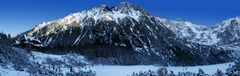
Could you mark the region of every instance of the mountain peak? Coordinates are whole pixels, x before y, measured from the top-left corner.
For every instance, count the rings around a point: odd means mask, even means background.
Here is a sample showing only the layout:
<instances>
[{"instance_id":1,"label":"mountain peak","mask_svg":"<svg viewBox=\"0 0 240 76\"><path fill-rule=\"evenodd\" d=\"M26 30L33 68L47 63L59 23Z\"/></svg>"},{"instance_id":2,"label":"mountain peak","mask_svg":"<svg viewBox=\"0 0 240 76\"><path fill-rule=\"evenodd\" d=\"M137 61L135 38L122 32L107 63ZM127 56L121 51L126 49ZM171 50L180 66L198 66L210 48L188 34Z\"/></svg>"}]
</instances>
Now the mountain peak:
<instances>
[{"instance_id":1,"label":"mountain peak","mask_svg":"<svg viewBox=\"0 0 240 76\"><path fill-rule=\"evenodd\" d=\"M90 10L93 11L96 13L99 12L104 12L105 13L110 12L114 12L112 11L117 12L124 14L131 14L137 12L139 12L145 15L149 15L149 13L145 11L145 10L138 6L127 2L121 2L120 4L114 7L108 7L107 5L103 4L101 4L96 7Z\"/></svg>"},{"instance_id":2,"label":"mountain peak","mask_svg":"<svg viewBox=\"0 0 240 76\"><path fill-rule=\"evenodd\" d=\"M127 2L121 2L119 5L119 7L132 8L137 7L137 6Z\"/></svg>"},{"instance_id":3,"label":"mountain peak","mask_svg":"<svg viewBox=\"0 0 240 76\"><path fill-rule=\"evenodd\" d=\"M114 8L114 9L118 11L122 11L124 13L129 13L130 12L131 14L131 10L138 11L146 15L149 15L149 13L142 8L136 5L126 2L121 2L118 6Z\"/></svg>"},{"instance_id":4,"label":"mountain peak","mask_svg":"<svg viewBox=\"0 0 240 76\"><path fill-rule=\"evenodd\" d=\"M107 11L111 11L111 7L110 9L107 5L103 4L101 4L94 8L95 9L96 9L107 12Z\"/></svg>"},{"instance_id":5,"label":"mountain peak","mask_svg":"<svg viewBox=\"0 0 240 76\"><path fill-rule=\"evenodd\" d=\"M221 23L228 24L233 24L240 23L240 16L238 16L236 17L230 18L226 20L225 20Z\"/></svg>"},{"instance_id":6,"label":"mountain peak","mask_svg":"<svg viewBox=\"0 0 240 76\"><path fill-rule=\"evenodd\" d=\"M230 18L226 20L225 20L221 23L214 26L213 28L214 28L219 31L223 31L228 28L234 29L238 30L238 28L240 25L240 16L235 17L231 18Z\"/></svg>"},{"instance_id":7,"label":"mountain peak","mask_svg":"<svg viewBox=\"0 0 240 76\"><path fill-rule=\"evenodd\" d=\"M223 23L228 24L240 24L240 16L237 16L237 17L226 19L228 20L223 21Z\"/></svg>"},{"instance_id":8,"label":"mountain peak","mask_svg":"<svg viewBox=\"0 0 240 76\"><path fill-rule=\"evenodd\" d=\"M84 21L87 20L94 20L94 23L96 23L100 20L114 21L114 22L118 23L125 18L130 18L136 20L134 21L139 21L140 16L146 15L144 16L149 16L149 14L141 8L137 6L126 2L123 2L118 5L119 6L113 7L109 7L106 5L102 4L89 10L84 11L76 13L71 14L66 16L66 17L60 19L47 22L40 24L33 28L33 29L27 34L31 36L34 33L40 33L39 31L47 30L46 34L45 36L53 33L57 33L59 31L64 31L68 29L69 27L73 27L73 24L77 24L79 25L74 25L74 27L78 27L84 25L80 23L86 22Z\"/></svg>"},{"instance_id":9,"label":"mountain peak","mask_svg":"<svg viewBox=\"0 0 240 76\"><path fill-rule=\"evenodd\" d=\"M234 25L240 25L240 16L237 16L237 17L229 19L231 24Z\"/></svg>"}]
</instances>

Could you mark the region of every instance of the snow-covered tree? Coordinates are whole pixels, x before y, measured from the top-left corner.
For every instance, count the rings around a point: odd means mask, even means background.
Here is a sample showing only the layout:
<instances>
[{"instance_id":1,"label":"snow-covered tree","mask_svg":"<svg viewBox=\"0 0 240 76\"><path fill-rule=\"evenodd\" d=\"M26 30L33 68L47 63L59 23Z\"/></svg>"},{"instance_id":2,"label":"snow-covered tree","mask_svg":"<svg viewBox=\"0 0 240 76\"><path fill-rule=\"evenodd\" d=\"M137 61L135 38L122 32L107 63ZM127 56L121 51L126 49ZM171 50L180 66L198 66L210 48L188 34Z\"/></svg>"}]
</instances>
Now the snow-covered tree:
<instances>
[{"instance_id":1,"label":"snow-covered tree","mask_svg":"<svg viewBox=\"0 0 240 76\"><path fill-rule=\"evenodd\" d=\"M225 76L225 75L222 71L218 69L217 72L212 76Z\"/></svg>"},{"instance_id":2,"label":"snow-covered tree","mask_svg":"<svg viewBox=\"0 0 240 76\"><path fill-rule=\"evenodd\" d=\"M172 72L174 71L170 71L170 72L169 76L177 76Z\"/></svg>"},{"instance_id":3,"label":"snow-covered tree","mask_svg":"<svg viewBox=\"0 0 240 76\"><path fill-rule=\"evenodd\" d=\"M165 76L169 73L166 72L168 72L166 68L161 68L157 70L157 74L160 76Z\"/></svg>"},{"instance_id":4,"label":"snow-covered tree","mask_svg":"<svg viewBox=\"0 0 240 76\"><path fill-rule=\"evenodd\" d=\"M240 58L237 58L234 65L231 67L227 69L227 75L232 76L240 76Z\"/></svg>"}]
</instances>

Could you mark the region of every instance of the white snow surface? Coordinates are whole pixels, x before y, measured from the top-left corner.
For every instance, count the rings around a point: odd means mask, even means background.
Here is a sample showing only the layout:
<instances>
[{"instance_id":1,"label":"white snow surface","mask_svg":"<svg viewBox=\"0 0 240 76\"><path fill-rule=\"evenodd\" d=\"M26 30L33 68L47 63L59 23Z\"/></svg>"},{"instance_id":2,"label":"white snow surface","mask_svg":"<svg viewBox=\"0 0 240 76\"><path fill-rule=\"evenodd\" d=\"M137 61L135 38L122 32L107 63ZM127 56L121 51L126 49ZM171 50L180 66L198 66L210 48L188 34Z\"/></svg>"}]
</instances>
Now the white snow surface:
<instances>
[{"instance_id":1,"label":"white snow surface","mask_svg":"<svg viewBox=\"0 0 240 76\"><path fill-rule=\"evenodd\" d=\"M138 65L130 66L106 65L97 65L92 67L85 66L88 68L84 68L81 70L91 70L95 71L97 76L125 76L130 75L134 72L137 73L141 71L146 71L150 70L155 71L161 67L163 66L149 65ZM218 69L222 71L222 72L226 72L225 70L231 65L234 63L225 63L223 64L208 65L202 66L191 66L187 67L175 66L164 67L169 71L171 70L172 71L176 74L179 72L190 72L197 73L200 68L203 69L204 72L211 75L215 73ZM44 62L48 58L59 60L64 60L65 62L65 58L64 57L68 55L56 55L46 54L38 52L32 52L32 54L35 58L31 61L39 62L40 64ZM3 76L29 76L29 73L22 71L16 71L12 69L5 69L1 67L0 68L0 75ZM69 68L65 67L61 67L62 73L63 71L65 73L69 71ZM85 59L84 57L80 56L73 56L75 57L79 57L79 59ZM74 67L75 70L78 70L78 67Z\"/></svg>"},{"instance_id":2,"label":"white snow surface","mask_svg":"<svg viewBox=\"0 0 240 76\"><path fill-rule=\"evenodd\" d=\"M137 73L141 71L146 71L150 70L155 71L161 67L163 66L147 65L141 65L127 66L123 66L107 65L98 65L91 68L93 69L91 70L95 71L97 76L125 76L130 75L134 72ZM213 75L218 69L222 71L222 72L226 72L226 70L229 66L233 64L234 63L226 63L222 64L211 65L199 66L195 66L183 67L179 66L175 67L173 66L165 67L169 72L170 70L174 72L174 74L177 74L179 72L189 72L198 73L199 68L200 69L203 69L204 72L208 74Z\"/></svg>"},{"instance_id":3,"label":"white snow surface","mask_svg":"<svg viewBox=\"0 0 240 76\"><path fill-rule=\"evenodd\" d=\"M30 74L24 71L17 71L10 69L5 69L0 66L0 76L29 76Z\"/></svg>"}]
</instances>

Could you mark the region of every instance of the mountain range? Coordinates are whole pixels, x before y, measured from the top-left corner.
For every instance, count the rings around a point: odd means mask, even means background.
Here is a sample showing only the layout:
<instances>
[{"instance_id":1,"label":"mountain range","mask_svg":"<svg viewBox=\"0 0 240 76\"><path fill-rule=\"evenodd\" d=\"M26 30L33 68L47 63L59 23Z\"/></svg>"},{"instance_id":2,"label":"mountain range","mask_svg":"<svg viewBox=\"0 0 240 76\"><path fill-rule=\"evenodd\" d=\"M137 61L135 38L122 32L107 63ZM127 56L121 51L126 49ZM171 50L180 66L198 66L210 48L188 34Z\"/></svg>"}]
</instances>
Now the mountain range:
<instances>
[{"instance_id":1,"label":"mountain range","mask_svg":"<svg viewBox=\"0 0 240 76\"><path fill-rule=\"evenodd\" d=\"M119 64L123 65L140 64L148 64L171 65L200 65L221 63L231 61L233 57L239 51L240 41L240 17L230 18L215 26L210 28L195 24L187 21L175 20L169 20L150 15L148 12L138 6L128 3L124 2L119 5L115 7L109 7L105 5L100 5L91 9L84 11L76 13L70 14L63 18L43 23L38 25L31 29L16 36L16 42L14 43L16 46L25 47L36 49L43 52L62 53L75 52L87 57L87 58L95 63L106 64Z\"/></svg>"}]
</instances>

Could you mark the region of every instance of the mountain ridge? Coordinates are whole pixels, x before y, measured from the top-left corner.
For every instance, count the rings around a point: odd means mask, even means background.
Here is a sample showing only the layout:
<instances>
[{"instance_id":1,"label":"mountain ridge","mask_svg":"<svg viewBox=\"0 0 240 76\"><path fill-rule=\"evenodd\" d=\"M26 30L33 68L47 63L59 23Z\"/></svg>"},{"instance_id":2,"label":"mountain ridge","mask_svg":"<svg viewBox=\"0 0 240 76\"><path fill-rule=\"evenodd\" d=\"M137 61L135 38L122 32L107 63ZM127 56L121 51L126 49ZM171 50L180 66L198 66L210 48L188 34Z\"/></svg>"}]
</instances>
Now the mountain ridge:
<instances>
[{"instance_id":1,"label":"mountain ridge","mask_svg":"<svg viewBox=\"0 0 240 76\"><path fill-rule=\"evenodd\" d=\"M206 27L199 25L198 24L196 28L196 24L186 24L190 22L178 21L169 21L169 23L165 23L169 29L170 29L176 33L179 38L186 39L192 42L194 42L206 45L212 45L216 46L225 47L226 49L230 47L234 48L238 46L239 46L240 38L239 40L240 35L238 34L240 29L239 27L240 25L240 17L238 16L236 17L230 18L226 20L222 21L222 23L219 23L212 27Z\"/></svg>"}]
</instances>

